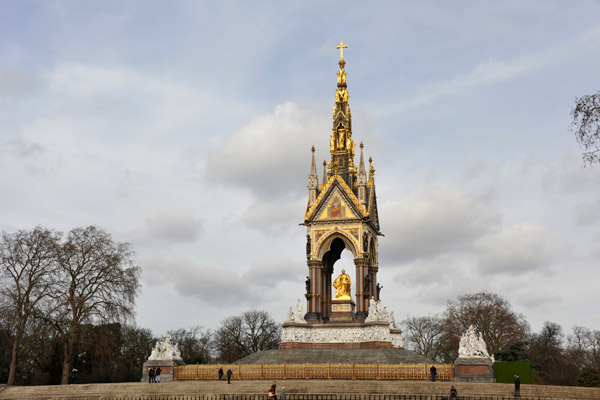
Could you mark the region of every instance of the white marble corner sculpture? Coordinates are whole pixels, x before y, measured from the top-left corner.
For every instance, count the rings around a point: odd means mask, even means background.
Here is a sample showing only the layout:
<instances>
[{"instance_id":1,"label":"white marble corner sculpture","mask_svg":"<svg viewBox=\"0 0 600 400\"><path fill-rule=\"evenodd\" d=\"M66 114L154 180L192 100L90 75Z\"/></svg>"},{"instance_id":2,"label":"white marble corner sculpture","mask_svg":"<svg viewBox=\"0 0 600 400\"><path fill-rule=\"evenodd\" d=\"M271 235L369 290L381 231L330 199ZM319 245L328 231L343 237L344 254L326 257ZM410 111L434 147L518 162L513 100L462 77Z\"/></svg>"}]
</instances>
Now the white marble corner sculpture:
<instances>
[{"instance_id":1,"label":"white marble corner sculpture","mask_svg":"<svg viewBox=\"0 0 600 400\"><path fill-rule=\"evenodd\" d=\"M386 307L381 308L381 302L372 298L369 301L369 310L367 318L366 317L365 322L386 322L390 324L390 328L397 328L394 317L393 312L391 313L388 312Z\"/></svg>"},{"instance_id":2,"label":"white marble corner sculpture","mask_svg":"<svg viewBox=\"0 0 600 400\"><path fill-rule=\"evenodd\" d=\"M284 322L285 323L307 323L305 319L304 318L304 314L302 310L302 300L298 299L296 309L295 314L291 306L289 310L287 318Z\"/></svg>"},{"instance_id":3,"label":"white marble corner sculpture","mask_svg":"<svg viewBox=\"0 0 600 400\"><path fill-rule=\"evenodd\" d=\"M467 331L462 336L459 345L458 358L489 358L494 362L493 356L490 357L487 351L486 345L483 339L480 334L476 331L474 326L471 324Z\"/></svg>"},{"instance_id":4,"label":"white marble corner sculpture","mask_svg":"<svg viewBox=\"0 0 600 400\"><path fill-rule=\"evenodd\" d=\"M164 337L163 341L158 341L153 349L151 354L148 360L166 360L183 361L181 357L180 351L177 344L172 342L172 337L169 332Z\"/></svg>"}]
</instances>

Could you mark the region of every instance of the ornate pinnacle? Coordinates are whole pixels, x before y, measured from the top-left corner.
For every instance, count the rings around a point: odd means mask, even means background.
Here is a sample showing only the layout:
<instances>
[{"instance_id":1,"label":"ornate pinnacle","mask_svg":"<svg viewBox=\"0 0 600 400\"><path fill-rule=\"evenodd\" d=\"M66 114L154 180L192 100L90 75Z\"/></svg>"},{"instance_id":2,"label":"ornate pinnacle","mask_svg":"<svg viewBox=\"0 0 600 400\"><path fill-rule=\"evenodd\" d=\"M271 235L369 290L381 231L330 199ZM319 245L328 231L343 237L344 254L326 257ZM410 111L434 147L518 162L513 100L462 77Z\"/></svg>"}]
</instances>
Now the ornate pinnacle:
<instances>
[{"instance_id":1,"label":"ornate pinnacle","mask_svg":"<svg viewBox=\"0 0 600 400\"><path fill-rule=\"evenodd\" d=\"M313 145L311 150L312 152L311 167L309 175L309 181L308 185L309 189L316 189L318 185L318 178L316 170L315 155L314 157L315 149Z\"/></svg>"},{"instance_id":2,"label":"ornate pinnacle","mask_svg":"<svg viewBox=\"0 0 600 400\"><path fill-rule=\"evenodd\" d=\"M360 150L361 148L360 155L360 159L358 173L358 177L357 184L360 185L366 185L367 181L367 177L366 173L365 168L363 153L363 148L364 146L362 142L360 144Z\"/></svg>"}]
</instances>

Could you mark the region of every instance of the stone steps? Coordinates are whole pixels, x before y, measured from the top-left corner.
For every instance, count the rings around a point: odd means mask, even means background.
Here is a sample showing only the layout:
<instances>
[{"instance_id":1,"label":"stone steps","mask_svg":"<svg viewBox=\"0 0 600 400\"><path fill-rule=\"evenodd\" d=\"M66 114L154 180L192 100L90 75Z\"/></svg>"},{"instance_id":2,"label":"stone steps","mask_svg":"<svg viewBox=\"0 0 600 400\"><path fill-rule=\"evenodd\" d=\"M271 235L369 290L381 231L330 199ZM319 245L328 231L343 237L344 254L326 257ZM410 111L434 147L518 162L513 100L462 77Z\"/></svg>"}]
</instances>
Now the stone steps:
<instances>
[{"instance_id":1,"label":"stone steps","mask_svg":"<svg viewBox=\"0 0 600 400\"><path fill-rule=\"evenodd\" d=\"M11 399L33 399L37 400L54 399L164 399L202 399L204 395L244 395L253 394L264 397L273 381L233 381L229 386L226 382L208 381L188 381L164 382L159 384L139 383L82 384L59 386L31 386L25 387L7 386L0 394L0 400ZM457 388L459 395L466 396L511 397L513 389L513 384L466 383L460 382L387 381L355 381L333 380L329 381L311 380L278 380L278 391L284 385L287 395L308 394L354 395L404 395L415 394L447 396L452 385ZM541 398L595 400L600 399L600 388L588 388L534 385L521 385L521 398L530 397Z\"/></svg>"}]
</instances>

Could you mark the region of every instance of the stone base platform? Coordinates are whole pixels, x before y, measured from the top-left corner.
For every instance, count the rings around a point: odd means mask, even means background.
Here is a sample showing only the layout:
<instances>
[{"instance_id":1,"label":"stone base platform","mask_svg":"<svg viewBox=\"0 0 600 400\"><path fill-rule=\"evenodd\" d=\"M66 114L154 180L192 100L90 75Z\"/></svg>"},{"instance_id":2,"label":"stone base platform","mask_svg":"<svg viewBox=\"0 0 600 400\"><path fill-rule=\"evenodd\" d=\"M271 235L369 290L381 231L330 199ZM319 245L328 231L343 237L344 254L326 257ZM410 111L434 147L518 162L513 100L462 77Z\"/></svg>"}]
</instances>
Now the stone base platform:
<instances>
[{"instance_id":1,"label":"stone base platform","mask_svg":"<svg viewBox=\"0 0 600 400\"><path fill-rule=\"evenodd\" d=\"M404 349L359 348L353 349L333 349L329 348L317 349L299 349L271 350L255 353L238 361L243 364L281 364L285 363L292 364L310 363L315 364L340 363L387 363L434 363L416 352Z\"/></svg>"},{"instance_id":2,"label":"stone base platform","mask_svg":"<svg viewBox=\"0 0 600 400\"><path fill-rule=\"evenodd\" d=\"M400 329L396 328L388 321L372 321L370 322L332 322L320 324L313 324L289 322L284 323L282 329L282 338L278 349L320 349L324 348L341 349L375 348L384 349L401 349L403 346Z\"/></svg>"},{"instance_id":3,"label":"stone base platform","mask_svg":"<svg viewBox=\"0 0 600 400\"><path fill-rule=\"evenodd\" d=\"M459 358L455 360L455 382L470 382L493 383L495 382L493 370L493 364L490 358L482 357L475 357L471 358Z\"/></svg>"}]
</instances>

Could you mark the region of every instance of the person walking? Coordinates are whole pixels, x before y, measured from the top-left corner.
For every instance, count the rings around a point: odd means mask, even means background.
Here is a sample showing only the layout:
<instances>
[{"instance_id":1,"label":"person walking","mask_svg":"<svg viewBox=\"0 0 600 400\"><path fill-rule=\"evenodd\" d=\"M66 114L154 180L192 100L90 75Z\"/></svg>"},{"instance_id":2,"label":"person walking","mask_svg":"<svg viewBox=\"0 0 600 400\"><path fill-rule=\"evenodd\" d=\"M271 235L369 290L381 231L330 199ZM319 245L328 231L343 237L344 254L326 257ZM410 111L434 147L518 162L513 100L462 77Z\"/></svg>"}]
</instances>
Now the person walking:
<instances>
[{"instance_id":1,"label":"person walking","mask_svg":"<svg viewBox=\"0 0 600 400\"><path fill-rule=\"evenodd\" d=\"M269 399L272 400L277 400L276 389L276 381L274 381L272 385L270 390L269 391Z\"/></svg>"},{"instance_id":2,"label":"person walking","mask_svg":"<svg viewBox=\"0 0 600 400\"><path fill-rule=\"evenodd\" d=\"M228 369L226 374L227 376L227 381L229 385L230 383L230 382L232 375L232 370L230 369Z\"/></svg>"},{"instance_id":3,"label":"person walking","mask_svg":"<svg viewBox=\"0 0 600 400\"><path fill-rule=\"evenodd\" d=\"M154 367L151 367L149 371L148 372L149 379L149 383L153 383L154 381L154 376L155 372Z\"/></svg>"},{"instance_id":4,"label":"person walking","mask_svg":"<svg viewBox=\"0 0 600 400\"><path fill-rule=\"evenodd\" d=\"M155 378L154 378L156 383L160 383L160 379L161 369L160 367L157 367L155 374Z\"/></svg>"},{"instance_id":5,"label":"person walking","mask_svg":"<svg viewBox=\"0 0 600 400\"><path fill-rule=\"evenodd\" d=\"M285 400L285 387L281 386L283 387L281 388L280 393L279 400Z\"/></svg>"},{"instance_id":6,"label":"person walking","mask_svg":"<svg viewBox=\"0 0 600 400\"><path fill-rule=\"evenodd\" d=\"M520 376L515 374L513 378L515 387L515 391L514 396L516 397L520 397Z\"/></svg>"},{"instance_id":7,"label":"person walking","mask_svg":"<svg viewBox=\"0 0 600 400\"><path fill-rule=\"evenodd\" d=\"M432 382L435 382L436 380L437 371L435 367L435 366L432 365L430 369L431 379Z\"/></svg>"},{"instance_id":8,"label":"person walking","mask_svg":"<svg viewBox=\"0 0 600 400\"><path fill-rule=\"evenodd\" d=\"M221 366L218 371L218 379L219 381L223 380L223 373L224 375L223 370Z\"/></svg>"}]
</instances>

